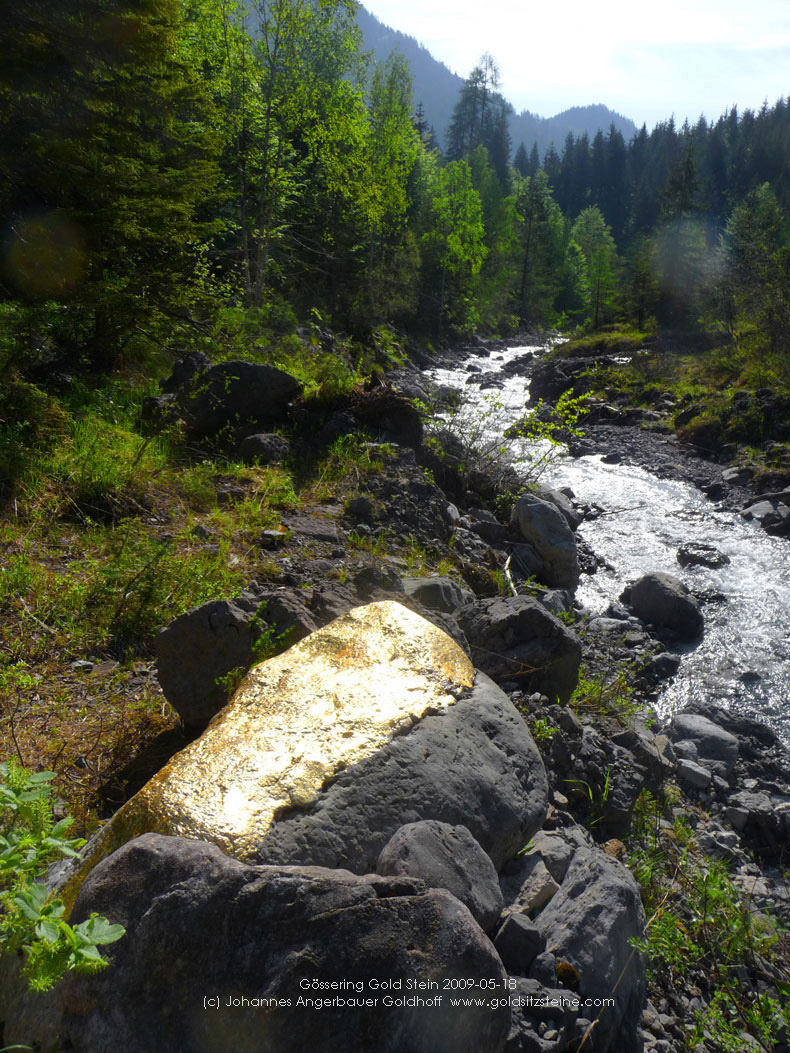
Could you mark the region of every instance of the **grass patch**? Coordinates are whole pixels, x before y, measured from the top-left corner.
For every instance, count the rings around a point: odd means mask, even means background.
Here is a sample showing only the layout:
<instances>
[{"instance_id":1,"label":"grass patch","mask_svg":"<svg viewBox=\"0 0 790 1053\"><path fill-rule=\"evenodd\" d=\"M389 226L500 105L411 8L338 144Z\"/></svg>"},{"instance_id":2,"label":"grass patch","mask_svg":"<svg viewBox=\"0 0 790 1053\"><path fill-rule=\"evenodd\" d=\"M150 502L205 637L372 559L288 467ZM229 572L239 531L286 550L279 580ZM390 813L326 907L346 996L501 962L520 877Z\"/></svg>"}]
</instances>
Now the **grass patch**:
<instances>
[{"instance_id":1,"label":"grass patch","mask_svg":"<svg viewBox=\"0 0 790 1053\"><path fill-rule=\"evenodd\" d=\"M734 886L725 863L705 856L695 849L692 826L684 815L667 821L678 798L676 789L661 799L643 789L635 809L628 864L639 883L648 918L646 938L635 945L648 955L651 982L679 997L695 985L701 989L707 1007L686 1025L688 1049L706 1038L722 1053L738 1053L745 1048L743 1034L748 1034L768 1050L779 1044L779 1032L790 1023L790 941L769 913L758 909ZM756 994L760 979L762 993Z\"/></svg>"}]
</instances>

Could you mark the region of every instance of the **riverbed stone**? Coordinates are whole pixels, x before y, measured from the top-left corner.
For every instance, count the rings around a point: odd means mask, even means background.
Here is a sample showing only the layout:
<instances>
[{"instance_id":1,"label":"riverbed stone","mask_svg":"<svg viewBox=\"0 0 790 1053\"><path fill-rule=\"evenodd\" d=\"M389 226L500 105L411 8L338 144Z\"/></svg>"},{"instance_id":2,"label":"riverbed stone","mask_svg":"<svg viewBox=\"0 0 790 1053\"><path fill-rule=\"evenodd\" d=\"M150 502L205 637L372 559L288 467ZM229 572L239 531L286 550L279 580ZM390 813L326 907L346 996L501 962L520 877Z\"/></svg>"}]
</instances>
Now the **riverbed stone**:
<instances>
[{"instance_id":1,"label":"riverbed stone","mask_svg":"<svg viewBox=\"0 0 790 1053\"><path fill-rule=\"evenodd\" d=\"M645 575L624 590L621 597L641 620L671 634L677 641L692 642L700 638L704 629L704 619L697 600L688 588L678 578L662 572L653 572Z\"/></svg>"},{"instance_id":2,"label":"riverbed stone","mask_svg":"<svg viewBox=\"0 0 790 1053\"><path fill-rule=\"evenodd\" d=\"M710 785L712 774L710 770L692 760L686 759L680 759L677 764L677 773L679 780L695 789L704 790Z\"/></svg>"},{"instance_id":3,"label":"riverbed stone","mask_svg":"<svg viewBox=\"0 0 790 1053\"><path fill-rule=\"evenodd\" d=\"M502 911L503 901L496 871L490 859L464 825L455 826L431 820L403 825L390 839L379 856L376 869L379 874L386 876L414 877L424 881L429 887L446 889L467 906L480 927L487 931L497 922Z\"/></svg>"},{"instance_id":4,"label":"riverbed stone","mask_svg":"<svg viewBox=\"0 0 790 1053\"><path fill-rule=\"evenodd\" d=\"M575 588L578 584L580 576L579 560L575 537L563 514L555 505L532 494L522 494L514 504L511 515L511 526L517 527L520 534L534 549L542 563L538 576L542 583L549 586Z\"/></svg>"},{"instance_id":5,"label":"riverbed stone","mask_svg":"<svg viewBox=\"0 0 790 1053\"><path fill-rule=\"evenodd\" d=\"M646 986L646 958L631 946L631 939L643 938L646 920L638 886L630 872L622 863L596 848L579 846L574 855L560 890L537 917L536 925L546 938L547 948L561 962L568 962L579 973L579 993L582 998L614 998L614 1006L601 1008L589 1045L591 1053L635 1053L639 1048L637 1033Z\"/></svg>"},{"instance_id":6,"label":"riverbed stone","mask_svg":"<svg viewBox=\"0 0 790 1053\"><path fill-rule=\"evenodd\" d=\"M680 546L677 552L677 559L681 566L704 566L710 568L717 568L730 564L730 558L712 545L698 542L689 542Z\"/></svg>"},{"instance_id":7,"label":"riverbed stone","mask_svg":"<svg viewBox=\"0 0 790 1053\"><path fill-rule=\"evenodd\" d=\"M446 978L464 978L502 990L505 976L501 961L467 909L448 893L409 879L354 875L343 870L255 866L225 856L217 847L197 841L147 834L127 844L98 866L84 885L73 913L78 921L95 911L126 927L126 936L107 950L112 968L92 975L70 977L63 995L66 1031L75 1049L86 1051L123 1050L139 1053L233 1051L237 1053L299 1053L311 1049L335 1053L361 1048L389 1053L427 1049L439 1053L500 1053L511 1021L509 1007L451 1006L445 997L439 1005L383 1005L382 996L415 997L405 989L372 990L369 981L414 977L441 985ZM299 998L344 999L316 1010L299 1003ZM378 997L366 1007L348 1003L349 999ZM290 1000L290 1004L254 1001L258 999ZM421 991L422 997L434 999L434 991ZM206 1008L205 997L218 999Z\"/></svg>"},{"instance_id":8,"label":"riverbed stone","mask_svg":"<svg viewBox=\"0 0 790 1053\"><path fill-rule=\"evenodd\" d=\"M460 609L457 613L457 620L472 648L472 656L477 666L497 681L516 681L524 691L545 693L552 701L567 702L576 685L581 657L581 647L575 634L536 599L526 596L481 599Z\"/></svg>"},{"instance_id":9,"label":"riverbed stone","mask_svg":"<svg viewBox=\"0 0 790 1053\"><path fill-rule=\"evenodd\" d=\"M675 715L671 721L670 730L673 740L677 743L684 741L693 743L696 748L697 759L708 769L726 779L730 776L738 758L739 746L737 737L707 718L695 713L682 712Z\"/></svg>"}]
</instances>

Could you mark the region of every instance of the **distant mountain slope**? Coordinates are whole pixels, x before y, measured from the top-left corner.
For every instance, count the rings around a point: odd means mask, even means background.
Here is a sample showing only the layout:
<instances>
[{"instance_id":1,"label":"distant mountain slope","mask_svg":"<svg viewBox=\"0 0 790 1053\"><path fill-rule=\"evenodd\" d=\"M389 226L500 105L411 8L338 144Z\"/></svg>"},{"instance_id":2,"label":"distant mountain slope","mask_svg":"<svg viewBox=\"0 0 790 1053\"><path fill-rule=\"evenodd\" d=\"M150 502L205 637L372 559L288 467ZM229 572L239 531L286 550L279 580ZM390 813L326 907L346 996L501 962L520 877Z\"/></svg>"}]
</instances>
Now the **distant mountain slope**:
<instances>
[{"instance_id":1,"label":"distant mountain slope","mask_svg":"<svg viewBox=\"0 0 790 1053\"><path fill-rule=\"evenodd\" d=\"M414 38L385 25L360 5L356 19L363 35L363 47L374 53L377 61L384 63L394 49L400 51L408 61L413 74L415 102L422 102L426 121L434 127L442 144L464 79L438 60ZM586 132L591 139L599 129L606 131L612 122L628 141L637 130L634 122L600 104L574 107L550 118L544 118L527 111L512 116L510 128L514 152L523 141L528 151L536 141L541 157L552 142L560 152L569 131L577 137Z\"/></svg>"}]
</instances>

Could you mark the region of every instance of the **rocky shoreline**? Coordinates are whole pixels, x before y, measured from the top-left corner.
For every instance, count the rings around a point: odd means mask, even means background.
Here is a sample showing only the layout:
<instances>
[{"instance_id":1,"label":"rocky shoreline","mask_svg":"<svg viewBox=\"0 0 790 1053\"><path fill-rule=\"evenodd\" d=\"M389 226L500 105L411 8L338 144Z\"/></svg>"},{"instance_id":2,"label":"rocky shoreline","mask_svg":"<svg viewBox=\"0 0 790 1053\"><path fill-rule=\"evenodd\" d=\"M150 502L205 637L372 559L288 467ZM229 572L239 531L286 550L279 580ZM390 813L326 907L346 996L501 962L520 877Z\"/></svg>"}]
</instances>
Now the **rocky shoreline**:
<instances>
[{"instance_id":1,"label":"rocky shoreline","mask_svg":"<svg viewBox=\"0 0 790 1053\"><path fill-rule=\"evenodd\" d=\"M184 746L144 790L117 814L131 816L115 850L94 868L78 895L75 918L97 911L124 924L128 935L109 952L114 967L93 977L68 978L42 1010L9 970L0 1007L4 1042L36 1042L45 1051L217 1049L215 1026L231 1030L234 1049L341 1049L627 1053L714 1053L723 1048L710 1028L691 1043L690 1034L721 988L705 954L690 954L686 971L648 966L646 882L638 864L652 854L678 857L663 893L675 904L677 932L689 932L691 901L684 875L725 860L748 911L790 923L790 895L784 871L790 832L790 759L768 727L708 703L661 724L650 708L662 683L677 667L673 646L685 616L690 637L701 630L696 601L665 581L639 583L603 616L579 623L572 600L581 573L595 572L595 558L575 538L585 510L556 490L523 496L502 516L502 481L482 469L469 473L461 451L424 443L421 423L404 396L387 386L295 420L302 435L364 434L381 463L357 494L284 517L285 531L266 531L260 540L267 573L238 596L196 607L164 629L157 640L159 682L185 725ZM178 786L203 749L274 657L255 667L227 707L229 677L254 664L262 639L307 668L314 660L305 649L330 639L332 655L351 655L371 634L352 624L357 610L377 618L392 605L408 619L391 654L401 656L438 627L454 656L441 682L441 698L397 719L374 749L338 757L306 790L291 788L250 848L236 848L216 815L198 830L168 795L149 796L178 764ZM367 998L370 978L468 981L478 1001L433 1014L422 1004L330 1005L325 1013L281 1005L307 976L319 983L359 982ZM720 468L679 449L663 432L600 423L587 430L595 447L707 488L720 484ZM151 422L179 407L201 434L242 411L220 404L223 378L189 394L207 363L177 368L169 391L147 408ZM757 954L735 978L742 988L781 1002L783 977ZM459 576L411 574L404 554L409 545L452 557ZM287 455L288 443L261 428L238 438L248 457L275 461ZM197 993L269 1000L212 1014L196 1009ZM580 667L603 695L607 681L625 685L616 701L575 696ZM403 373L393 379L409 398L426 389L420 375ZM743 499L739 481L721 495L733 507ZM141 772L131 774L125 798L141 788ZM790 1050L780 1028L770 1053ZM272 427L279 411L271 407L259 424ZM369 679L370 660L363 661L359 680ZM283 382L281 401L297 394Z\"/></svg>"}]
</instances>

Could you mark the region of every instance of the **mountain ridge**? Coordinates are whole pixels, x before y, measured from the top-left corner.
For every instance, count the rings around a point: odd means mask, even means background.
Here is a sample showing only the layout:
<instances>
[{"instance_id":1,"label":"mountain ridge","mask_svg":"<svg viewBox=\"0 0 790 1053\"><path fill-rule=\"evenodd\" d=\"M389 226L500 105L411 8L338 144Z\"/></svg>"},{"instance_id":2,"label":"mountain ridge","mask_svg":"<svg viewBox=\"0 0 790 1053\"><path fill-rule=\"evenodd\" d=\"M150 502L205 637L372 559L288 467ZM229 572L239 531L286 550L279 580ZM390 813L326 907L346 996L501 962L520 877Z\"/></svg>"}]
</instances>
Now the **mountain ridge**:
<instances>
[{"instance_id":1,"label":"mountain ridge","mask_svg":"<svg viewBox=\"0 0 790 1053\"><path fill-rule=\"evenodd\" d=\"M422 103L425 119L434 129L440 143L444 146L446 133L464 79L452 71L413 36L386 25L360 4L357 11L357 23L362 33L364 49L372 52L377 62L384 63L394 50L400 51L409 63L413 75L415 104ZM606 131L612 123L627 141L637 132L637 126L631 119L599 103L571 107L551 117L543 117L526 109L512 113L509 127L514 153L522 141L528 152L536 142L541 158L552 143L559 152L569 132L578 137L586 133L591 139L598 130Z\"/></svg>"}]
</instances>

